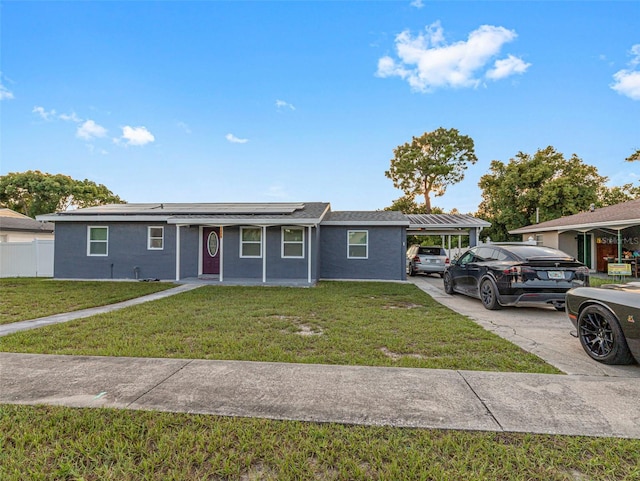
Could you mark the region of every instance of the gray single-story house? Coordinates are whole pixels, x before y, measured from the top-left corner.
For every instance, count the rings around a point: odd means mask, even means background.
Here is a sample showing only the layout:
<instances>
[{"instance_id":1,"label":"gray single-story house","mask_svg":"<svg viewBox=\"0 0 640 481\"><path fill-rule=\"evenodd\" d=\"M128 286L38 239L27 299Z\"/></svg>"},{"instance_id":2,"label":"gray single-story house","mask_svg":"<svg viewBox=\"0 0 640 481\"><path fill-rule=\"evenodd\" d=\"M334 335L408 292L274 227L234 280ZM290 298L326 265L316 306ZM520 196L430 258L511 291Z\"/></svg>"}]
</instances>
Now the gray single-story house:
<instances>
[{"instance_id":1,"label":"gray single-story house","mask_svg":"<svg viewBox=\"0 0 640 481\"><path fill-rule=\"evenodd\" d=\"M387 211L363 211L332 212L329 203L308 202L304 203L256 203L116 204L74 210L39 216L39 220L54 222L56 230L54 279L138 279L183 280L195 278L234 282L314 284L318 279L370 279L405 280L406 230L410 223L402 213Z\"/></svg>"},{"instance_id":2,"label":"gray single-story house","mask_svg":"<svg viewBox=\"0 0 640 481\"><path fill-rule=\"evenodd\" d=\"M54 264L54 279L152 279L182 281L201 279L230 283L314 285L320 279L406 280L407 233L435 234L443 236L469 235L471 245L475 245L481 229L490 224L467 215L412 216L393 211L332 211L329 202L302 202L298 203L158 203L116 204L73 210L38 216L38 220L54 222L56 232Z\"/></svg>"}]
</instances>

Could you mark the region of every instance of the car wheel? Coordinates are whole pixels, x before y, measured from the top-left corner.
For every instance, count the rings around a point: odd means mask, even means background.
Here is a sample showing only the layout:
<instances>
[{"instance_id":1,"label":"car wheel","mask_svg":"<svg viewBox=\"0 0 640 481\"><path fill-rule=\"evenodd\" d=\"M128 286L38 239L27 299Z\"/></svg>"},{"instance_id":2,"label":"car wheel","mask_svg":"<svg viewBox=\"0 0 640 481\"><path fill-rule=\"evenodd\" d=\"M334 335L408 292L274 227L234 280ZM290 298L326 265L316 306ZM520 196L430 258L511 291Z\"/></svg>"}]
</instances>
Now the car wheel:
<instances>
[{"instance_id":1,"label":"car wheel","mask_svg":"<svg viewBox=\"0 0 640 481\"><path fill-rule=\"evenodd\" d=\"M452 295L454 294L453 278L449 272L443 274L443 281L444 289L445 293Z\"/></svg>"},{"instance_id":2,"label":"car wheel","mask_svg":"<svg viewBox=\"0 0 640 481\"><path fill-rule=\"evenodd\" d=\"M480 288L480 298L484 307L489 310L497 310L502 309L500 305L497 298L497 289L491 280L486 279L481 282Z\"/></svg>"},{"instance_id":3,"label":"car wheel","mask_svg":"<svg viewBox=\"0 0 640 481\"><path fill-rule=\"evenodd\" d=\"M595 360L607 364L629 364L633 362L633 358L631 354L621 329L618 321L613 313L604 307L597 305L591 305L582 310L578 319L578 335L581 343L586 353Z\"/></svg>"}]
</instances>

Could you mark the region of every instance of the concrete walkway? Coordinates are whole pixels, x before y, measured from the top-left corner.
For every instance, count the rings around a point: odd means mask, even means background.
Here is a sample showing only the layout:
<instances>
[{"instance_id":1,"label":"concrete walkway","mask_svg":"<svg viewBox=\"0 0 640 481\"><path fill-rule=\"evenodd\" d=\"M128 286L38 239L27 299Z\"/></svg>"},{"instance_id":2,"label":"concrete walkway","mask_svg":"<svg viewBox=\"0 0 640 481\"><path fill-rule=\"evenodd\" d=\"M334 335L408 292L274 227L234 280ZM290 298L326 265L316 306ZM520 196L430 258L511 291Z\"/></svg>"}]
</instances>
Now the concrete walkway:
<instances>
[{"instance_id":1,"label":"concrete walkway","mask_svg":"<svg viewBox=\"0 0 640 481\"><path fill-rule=\"evenodd\" d=\"M91 308L29 320L7 324L0 325L0 337L9 334L17 332L69 321L88 317L117 310L155 300L160 299L201 287L201 285L195 284L185 284L179 286L125 301L109 305Z\"/></svg>"},{"instance_id":2,"label":"concrete walkway","mask_svg":"<svg viewBox=\"0 0 640 481\"><path fill-rule=\"evenodd\" d=\"M107 407L321 422L429 428L640 438L640 415L635 407L640 396L640 384L637 377L629 375L552 375L396 368L173 359L119 358L84 356L65 356L0 353L0 403L62 405L76 407ZM72 313L77 318L125 307L198 287L194 285L186 285L125 303ZM21 324L20 330L63 321L58 315ZM12 324L0 328L11 329Z\"/></svg>"}]
</instances>

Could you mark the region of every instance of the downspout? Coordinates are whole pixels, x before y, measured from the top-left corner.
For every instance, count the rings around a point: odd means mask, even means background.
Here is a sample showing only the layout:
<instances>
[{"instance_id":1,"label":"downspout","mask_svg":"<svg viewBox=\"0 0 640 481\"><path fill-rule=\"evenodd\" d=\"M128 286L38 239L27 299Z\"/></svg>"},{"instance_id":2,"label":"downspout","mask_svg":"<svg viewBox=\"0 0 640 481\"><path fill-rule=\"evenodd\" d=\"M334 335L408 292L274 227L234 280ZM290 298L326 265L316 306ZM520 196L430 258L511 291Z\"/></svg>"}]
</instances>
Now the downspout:
<instances>
[{"instance_id":1,"label":"downspout","mask_svg":"<svg viewBox=\"0 0 640 481\"><path fill-rule=\"evenodd\" d=\"M587 236L586 232L583 232L583 258L582 262L587 266L588 266L586 259L587 255Z\"/></svg>"}]
</instances>

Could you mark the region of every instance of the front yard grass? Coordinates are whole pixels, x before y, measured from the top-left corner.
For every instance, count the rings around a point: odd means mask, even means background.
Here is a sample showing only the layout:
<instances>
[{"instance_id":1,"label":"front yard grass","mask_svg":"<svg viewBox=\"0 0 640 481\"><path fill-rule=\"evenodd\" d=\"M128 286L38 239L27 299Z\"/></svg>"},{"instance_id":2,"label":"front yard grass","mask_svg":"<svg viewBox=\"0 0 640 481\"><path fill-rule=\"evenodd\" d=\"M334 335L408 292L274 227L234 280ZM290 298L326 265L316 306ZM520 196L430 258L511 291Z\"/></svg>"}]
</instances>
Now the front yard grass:
<instances>
[{"instance_id":1,"label":"front yard grass","mask_svg":"<svg viewBox=\"0 0 640 481\"><path fill-rule=\"evenodd\" d=\"M324 282L313 288L247 287L207 286L164 299L85 319L17 333L0 339L0 351L58 354L169 358L180 358L380 366L545 373L560 372L535 356L485 330L469 319L446 308L413 285L394 283Z\"/></svg>"},{"instance_id":2,"label":"front yard grass","mask_svg":"<svg viewBox=\"0 0 640 481\"><path fill-rule=\"evenodd\" d=\"M293 422L197 415L102 409L73 409L60 407L0 405L0 477L3 481L44 480L126 481L273 480L462 480L619 481L640 479L640 440L416 429Z\"/></svg>"},{"instance_id":3,"label":"front yard grass","mask_svg":"<svg viewBox=\"0 0 640 481\"><path fill-rule=\"evenodd\" d=\"M502 480L597 481L640 480L640 440L360 426L108 409L73 409L64 407L0 405L0 479L4 481L41 480L193 481L206 480ZM0 337L0 351L45 353L256 360L497 370L528 372L558 372L538 358L485 331L470 320L447 309L414 286L388 283L330 283L311 289L259 288L212 286L92 318Z\"/></svg>"},{"instance_id":4,"label":"front yard grass","mask_svg":"<svg viewBox=\"0 0 640 481\"><path fill-rule=\"evenodd\" d=\"M170 288L176 285L168 283L124 282L59 281L42 278L2 278L0 282L0 325L20 321L110 304L123 301Z\"/></svg>"}]
</instances>

